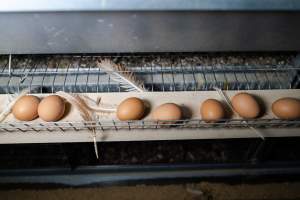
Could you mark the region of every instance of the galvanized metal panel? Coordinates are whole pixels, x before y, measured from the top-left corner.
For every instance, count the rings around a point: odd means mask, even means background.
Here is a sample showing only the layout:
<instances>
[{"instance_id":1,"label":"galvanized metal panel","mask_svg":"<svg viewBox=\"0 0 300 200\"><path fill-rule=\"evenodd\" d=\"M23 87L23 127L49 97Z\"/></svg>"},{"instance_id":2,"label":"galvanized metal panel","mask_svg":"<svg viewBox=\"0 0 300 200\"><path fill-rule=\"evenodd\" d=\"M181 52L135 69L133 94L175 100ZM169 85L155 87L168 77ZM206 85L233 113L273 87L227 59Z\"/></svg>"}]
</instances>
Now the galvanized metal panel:
<instances>
[{"instance_id":1,"label":"galvanized metal panel","mask_svg":"<svg viewBox=\"0 0 300 200\"><path fill-rule=\"evenodd\" d=\"M297 0L225 0L190 0L186 1L182 0L147 0L149 1L141 0L62 0L11 0L3 0L1 3L0 12L25 12L38 11L36 12L45 11L110 11L159 11L157 10L166 11L192 11L190 10L198 11L211 10L215 11L220 10L228 11L239 10L264 11L268 10L285 11L291 11L300 10L300 2Z\"/></svg>"},{"instance_id":2,"label":"galvanized metal panel","mask_svg":"<svg viewBox=\"0 0 300 200\"><path fill-rule=\"evenodd\" d=\"M299 24L300 18L300 13L296 12L175 12L168 12L50 12L0 13L0 54L43 53L88 53L111 52L175 52L198 51L284 51L300 49L300 28Z\"/></svg>"}]
</instances>

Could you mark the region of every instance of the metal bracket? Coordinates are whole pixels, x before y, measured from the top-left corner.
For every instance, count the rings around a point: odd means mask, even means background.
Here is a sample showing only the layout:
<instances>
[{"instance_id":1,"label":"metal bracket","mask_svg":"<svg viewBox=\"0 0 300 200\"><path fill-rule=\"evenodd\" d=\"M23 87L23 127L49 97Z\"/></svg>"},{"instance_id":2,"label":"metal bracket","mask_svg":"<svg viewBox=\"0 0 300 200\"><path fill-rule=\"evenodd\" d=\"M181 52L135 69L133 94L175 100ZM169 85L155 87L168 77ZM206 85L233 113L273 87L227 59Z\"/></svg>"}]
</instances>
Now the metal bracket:
<instances>
[{"instance_id":1,"label":"metal bracket","mask_svg":"<svg viewBox=\"0 0 300 200\"><path fill-rule=\"evenodd\" d=\"M11 76L11 62L12 56L13 55L9 54L8 59L8 72L10 78Z\"/></svg>"}]
</instances>

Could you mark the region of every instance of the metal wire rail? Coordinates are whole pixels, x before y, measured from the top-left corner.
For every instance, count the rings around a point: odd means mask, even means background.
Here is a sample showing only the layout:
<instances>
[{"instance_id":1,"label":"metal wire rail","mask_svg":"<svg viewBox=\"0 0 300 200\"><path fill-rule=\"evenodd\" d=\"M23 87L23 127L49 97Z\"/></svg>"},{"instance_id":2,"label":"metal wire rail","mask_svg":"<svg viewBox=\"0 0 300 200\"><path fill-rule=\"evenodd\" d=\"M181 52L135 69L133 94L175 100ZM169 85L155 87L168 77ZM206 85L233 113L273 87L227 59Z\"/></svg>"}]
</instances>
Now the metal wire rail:
<instances>
[{"instance_id":1,"label":"metal wire rail","mask_svg":"<svg viewBox=\"0 0 300 200\"><path fill-rule=\"evenodd\" d=\"M37 132L46 131L50 132L55 131L61 131L65 132L70 131L78 131L90 129L94 128L101 131L112 130L116 131L121 130L149 129L180 128L223 128L247 128L251 127L256 128L279 128L296 127L300 127L300 120L291 120L269 119L253 119L249 120L239 119L225 119L219 122L208 123L203 120L197 119L191 119L187 120L167 121L148 121L144 120L134 121L125 121L127 122L113 120L109 121L95 121L73 122L44 122L40 123L34 122L23 123L19 122L9 123L0 123L0 132L10 132L19 131L23 132L32 131Z\"/></svg>"},{"instance_id":2,"label":"metal wire rail","mask_svg":"<svg viewBox=\"0 0 300 200\"><path fill-rule=\"evenodd\" d=\"M11 61L7 60L0 63L0 93L14 93L26 88L32 89L32 93L50 93L62 90L68 92L123 92L122 88L117 83L112 81L109 75L100 69L96 67L96 60L106 58L125 65L140 79L145 83L145 87L150 91L190 91L213 90L214 86L227 90L258 89L287 89L299 87L300 81L299 68L291 65L239 65L206 65L197 60L197 54L191 57L174 55L160 56L144 56L131 55L129 56L41 56L37 57L23 56L19 56L13 57ZM34 90L37 86L39 90Z\"/></svg>"}]
</instances>

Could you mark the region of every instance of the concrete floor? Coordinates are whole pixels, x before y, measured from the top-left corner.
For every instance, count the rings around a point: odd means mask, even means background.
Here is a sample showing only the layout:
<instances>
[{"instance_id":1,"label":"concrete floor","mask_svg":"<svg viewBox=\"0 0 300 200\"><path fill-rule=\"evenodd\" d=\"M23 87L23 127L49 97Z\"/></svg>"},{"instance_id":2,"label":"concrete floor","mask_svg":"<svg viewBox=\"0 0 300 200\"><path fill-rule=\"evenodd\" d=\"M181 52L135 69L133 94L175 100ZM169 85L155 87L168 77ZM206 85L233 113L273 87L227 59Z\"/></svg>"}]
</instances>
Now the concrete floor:
<instances>
[{"instance_id":1,"label":"concrete floor","mask_svg":"<svg viewBox=\"0 0 300 200\"><path fill-rule=\"evenodd\" d=\"M154 186L156 185L120 186L105 187L83 188L77 188L41 190L22 190L20 189L16 190L0 191L0 200L20 200L18 199L26 200L56 200L60 199L69 200L100 200L107 199L130 200L140 199L151 200L153 199L158 200L167 200L171 199L188 200L217 200L221 199L240 200L240 199L251 200L257 199L274 200L280 199L291 200L300 199L300 182L286 183L251 184L244 184L232 185L220 183L212 183L202 182L204 183L192 184L170 185Z\"/></svg>"}]
</instances>

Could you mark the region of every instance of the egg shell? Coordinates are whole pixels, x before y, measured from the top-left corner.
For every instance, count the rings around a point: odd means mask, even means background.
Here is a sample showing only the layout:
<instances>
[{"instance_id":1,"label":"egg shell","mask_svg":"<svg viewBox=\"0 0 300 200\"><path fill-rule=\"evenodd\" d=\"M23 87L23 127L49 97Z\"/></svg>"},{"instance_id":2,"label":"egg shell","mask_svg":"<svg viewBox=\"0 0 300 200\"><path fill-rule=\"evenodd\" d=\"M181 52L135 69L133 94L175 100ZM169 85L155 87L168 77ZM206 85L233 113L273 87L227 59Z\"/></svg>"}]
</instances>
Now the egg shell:
<instances>
[{"instance_id":1,"label":"egg shell","mask_svg":"<svg viewBox=\"0 0 300 200\"><path fill-rule=\"evenodd\" d=\"M12 113L16 119L23 121L30 121L36 119L38 116L38 106L40 102L40 100L38 97L31 95L27 95L22 97L18 100L17 100L12 109Z\"/></svg>"},{"instance_id":2,"label":"egg shell","mask_svg":"<svg viewBox=\"0 0 300 200\"><path fill-rule=\"evenodd\" d=\"M39 117L43 120L48 122L52 122L60 120L63 116L65 111L65 104L64 100L60 97L56 95L51 95L46 97L39 103L38 110Z\"/></svg>"},{"instance_id":3,"label":"egg shell","mask_svg":"<svg viewBox=\"0 0 300 200\"><path fill-rule=\"evenodd\" d=\"M139 120L144 117L145 109L144 102L140 99L135 97L131 97L126 99L120 103L117 109L117 115L118 119L123 121L128 120Z\"/></svg>"},{"instance_id":4,"label":"egg shell","mask_svg":"<svg viewBox=\"0 0 300 200\"><path fill-rule=\"evenodd\" d=\"M234 109L241 117L248 119L252 119L258 117L258 116L260 113L260 108L258 103L255 98L251 95L247 93L239 93L232 98L231 102Z\"/></svg>"},{"instance_id":5,"label":"egg shell","mask_svg":"<svg viewBox=\"0 0 300 200\"><path fill-rule=\"evenodd\" d=\"M291 120L300 118L300 100L294 98L290 98L288 97L286 98L282 98L275 101L272 105L272 111L278 118L282 119L286 119Z\"/></svg>"},{"instance_id":6,"label":"egg shell","mask_svg":"<svg viewBox=\"0 0 300 200\"><path fill-rule=\"evenodd\" d=\"M174 103L166 103L159 106L153 111L152 115L152 119L155 120L180 120L182 117L182 112L180 106Z\"/></svg>"},{"instance_id":7,"label":"egg shell","mask_svg":"<svg viewBox=\"0 0 300 200\"><path fill-rule=\"evenodd\" d=\"M200 111L202 119L206 121L207 122L214 122L219 121L219 120L224 118L225 116L225 111L223 106L221 102L215 99L206 99L201 105Z\"/></svg>"}]
</instances>

